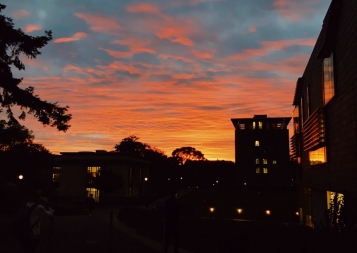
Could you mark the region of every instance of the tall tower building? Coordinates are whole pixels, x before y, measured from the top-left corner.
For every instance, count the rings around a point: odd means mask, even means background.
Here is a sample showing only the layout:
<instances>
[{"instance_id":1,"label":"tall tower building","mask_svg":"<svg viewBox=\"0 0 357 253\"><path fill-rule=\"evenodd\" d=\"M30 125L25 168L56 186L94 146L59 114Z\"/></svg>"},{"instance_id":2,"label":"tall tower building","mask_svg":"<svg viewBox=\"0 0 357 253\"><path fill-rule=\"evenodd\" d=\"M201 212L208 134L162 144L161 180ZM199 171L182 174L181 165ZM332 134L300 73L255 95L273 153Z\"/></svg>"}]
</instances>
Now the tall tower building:
<instances>
[{"instance_id":1,"label":"tall tower building","mask_svg":"<svg viewBox=\"0 0 357 253\"><path fill-rule=\"evenodd\" d=\"M254 115L254 118L235 118L231 120L235 128L235 147L236 179L238 187L256 188L257 189L290 187L292 179L289 152L289 133L287 127L292 117L284 117L268 118L267 115Z\"/></svg>"}]
</instances>

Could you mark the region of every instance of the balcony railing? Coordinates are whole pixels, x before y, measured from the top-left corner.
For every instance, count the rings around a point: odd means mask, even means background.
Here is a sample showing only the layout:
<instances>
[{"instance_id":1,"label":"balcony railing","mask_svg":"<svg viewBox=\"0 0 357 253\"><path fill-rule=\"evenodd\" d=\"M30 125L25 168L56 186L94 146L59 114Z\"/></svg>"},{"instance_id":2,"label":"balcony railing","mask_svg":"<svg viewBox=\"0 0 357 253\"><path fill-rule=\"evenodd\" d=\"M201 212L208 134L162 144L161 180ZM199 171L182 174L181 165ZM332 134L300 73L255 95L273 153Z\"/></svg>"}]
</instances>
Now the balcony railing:
<instances>
[{"instance_id":1,"label":"balcony railing","mask_svg":"<svg viewBox=\"0 0 357 253\"><path fill-rule=\"evenodd\" d=\"M308 151L320 145L325 143L325 115L323 109L324 108L319 108L313 113L312 113L310 117L304 122L303 127L303 147L304 151Z\"/></svg>"},{"instance_id":2,"label":"balcony railing","mask_svg":"<svg viewBox=\"0 0 357 253\"><path fill-rule=\"evenodd\" d=\"M299 157L301 157L301 133L295 133L291 138L291 158L295 159Z\"/></svg>"}]
</instances>

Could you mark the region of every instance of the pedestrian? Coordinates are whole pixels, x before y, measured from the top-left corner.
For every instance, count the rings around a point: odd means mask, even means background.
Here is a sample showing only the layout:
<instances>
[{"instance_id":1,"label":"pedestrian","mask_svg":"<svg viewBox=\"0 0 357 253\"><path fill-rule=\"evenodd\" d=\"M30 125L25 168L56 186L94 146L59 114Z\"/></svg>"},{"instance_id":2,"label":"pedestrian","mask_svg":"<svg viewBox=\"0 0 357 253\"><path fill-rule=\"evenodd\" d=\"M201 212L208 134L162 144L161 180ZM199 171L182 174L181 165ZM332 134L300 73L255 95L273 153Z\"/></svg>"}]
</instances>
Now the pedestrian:
<instances>
[{"instance_id":1,"label":"pedestrian","mask_svg":"<svg viewBox=\"0 0 357 253\"><path fill-rule=\"evenodd\" d=\"M171 236L172 237L174 245L174 253L178 253L178 243L179 221L179 212L180 204L177 198L177 193L176 191L172 191L169 199L165 201L165 220L164 247L165 253L169 252L168 251L168 247Z\"/></svg>"},{"instance_id":2,"label":"pedestrian","mask_svg":"<svg viewBox=\"0 0 357 253\"><path fill-rule=\"evenodd\" d=\"M92 216L93 209L94 207L95 201L93 197L93 194L90 194L90 197L88 199L88 204L89 216Z\"/></svg>"},{"instance_id":3,"label":"pedestrian","mask_svg":"<svg viewBox=\"0 0 357 253\"><path fill-rule=\"evenodd\" d=\"M30 217L31 228L32 228L31 234L28 238L23 238L20 242L23 247L25 253L35 253L37 247L40 242L40 222L49 219L53 218L53 210L50 208L46 209L43 205L40 204L41 196L41 191L37 190L31 190L26 206L31 210Z\"/></svg>"}]
</instances>

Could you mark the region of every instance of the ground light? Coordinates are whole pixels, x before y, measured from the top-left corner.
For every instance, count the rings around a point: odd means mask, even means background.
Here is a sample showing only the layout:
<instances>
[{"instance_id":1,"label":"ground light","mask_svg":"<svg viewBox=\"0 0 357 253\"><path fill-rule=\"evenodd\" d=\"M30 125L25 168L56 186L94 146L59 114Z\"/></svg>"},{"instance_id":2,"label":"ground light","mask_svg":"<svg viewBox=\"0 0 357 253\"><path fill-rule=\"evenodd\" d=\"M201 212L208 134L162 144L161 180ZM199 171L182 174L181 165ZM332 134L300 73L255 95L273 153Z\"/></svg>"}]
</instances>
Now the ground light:
<instances>
[{"instance_id":1,"label":"ground light","mask_svg":"<svg viewBox=\"0 0 357 253\"><path fill-rule=\"evenodd\" d=\"M215 209L214 207L210 207L209 209L211 213L212 212L213 213Z\"/></svg>"},{"instance_id":2,"label":"ground light","mask_svg":"<svg viewBox=\"0 0 357 253\"><path fill-rule=\"evenodd\" d=\"M21 181L23 179L23 175L19 175L18 177Z\"/></svg>"},{"instance_id":3,"label":"ground light","mask_svg":"<svg viewBox=\"0 0 357 253\"><path fill-rule=\"evenodd\" d=\"M244 209L238 208L237 210L238 214L241 214L243 210Z\"/></svg>"},{"instance_id":4,"label":"ground light","mask_svg":"<svg viewBox=\"0 0 357 253\"><path fill-rule=\"evenodd\" d=\"M146 181L148 181L148 178L146 177L143 179Z\"/></svg>"},{"instance_id":5,"label":"ground light","mask_svg":"<svg viewBox=\"0 0 357 253\"><path fill-rule=\"evenodd\" d=\"M269 210L267 210L265 211L266 215L271 215L271 211Z\"/></svg>"},{"instance_id":6,"label":"ground light","mask_svg":"<svg viewBox=\"0 0 357 253\"><path fill-rule=\"evenodd\" d=\"M299 216L299 212L295 212L295 215L298 216Z\"/></svg>"}]
</instances>

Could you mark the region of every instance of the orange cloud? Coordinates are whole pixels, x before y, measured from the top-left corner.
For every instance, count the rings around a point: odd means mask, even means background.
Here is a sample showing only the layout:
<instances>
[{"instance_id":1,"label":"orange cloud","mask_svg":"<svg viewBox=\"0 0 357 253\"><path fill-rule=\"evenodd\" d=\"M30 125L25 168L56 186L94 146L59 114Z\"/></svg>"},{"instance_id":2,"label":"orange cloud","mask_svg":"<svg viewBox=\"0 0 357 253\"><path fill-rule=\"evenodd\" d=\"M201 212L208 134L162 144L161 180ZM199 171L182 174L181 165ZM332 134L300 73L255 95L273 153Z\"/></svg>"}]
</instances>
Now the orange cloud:
<instances>
[{"instance_id":1,"label":"orange cloud","mask_svg":"<svg viewBox=\"0 0 357 253\"><path fill-rule=\"evenodd\" d=\"M29 17L31 15L30 12L27 11L22 9L23 10L18 10L13 12L12 15L13 18L15 19L19 19Z\"/></svg>"},{"instance_id":2,"label":"orange cloud","mask_svg":"<svg viewBox=\"0 0 357 253\"><path fill-rule=\"evenodd\" d=\"M106 17L99 15L95 15L80 13L75 13L75 16L86 21L86 23L90 25L90 29L93 31L97 32L101 32L111 34L118 34L118 31L122 30L122 27L118 24L117 23L115 19Z\"/></svg>"},{"instance_id":3,"label":"orange cloud","mask_svg":"<svg viewBox=\"0 0 357 253\"><path fill-rule=\"evenodd\" d=\"M256 27L255 26L251 26L249 29L249 32L252 33L256 32Z\"/></svg>"},{"instance_id":4,"label":"orange cloud","mask_svg":"<svg viewBox=\"0 0 357 253\"><path fill-rule=\"evenodd\" d=\"M129 47L131 52L134 53L144 53L142 52L151 53L156 53L156 50L153 49L148 47L147 44L149 44L150 41L139 38L131 37L133 38L127 38L120 40L115 40L110 43L114 44L118 44L123 45Z\"/></svg>"},{"instance_id":5,"label":"orange cloud","mask_svg":"<svg viewBox=\"0 0 357 253\"><path fill-rule=\"evenodd\" d=\"M76 33L71 37L58 38L54 40L54 43L64 43L76 41L83 39L87 37L87 34L83 32L78 32Z\"/></svg>"},{"instance_id":6,"label":"orange cloud","mask_svg":"<svg viewBox=\"0 0 357 253\"><path fill-rule=\"evenodd\" d=\"M41 30L42 28L42 26L38 25L28 25L25 27L25 31L28 33L30 33L37 30Z\"/></svg>"}]
</instances>

